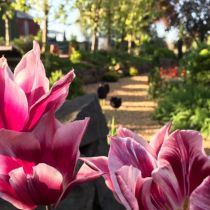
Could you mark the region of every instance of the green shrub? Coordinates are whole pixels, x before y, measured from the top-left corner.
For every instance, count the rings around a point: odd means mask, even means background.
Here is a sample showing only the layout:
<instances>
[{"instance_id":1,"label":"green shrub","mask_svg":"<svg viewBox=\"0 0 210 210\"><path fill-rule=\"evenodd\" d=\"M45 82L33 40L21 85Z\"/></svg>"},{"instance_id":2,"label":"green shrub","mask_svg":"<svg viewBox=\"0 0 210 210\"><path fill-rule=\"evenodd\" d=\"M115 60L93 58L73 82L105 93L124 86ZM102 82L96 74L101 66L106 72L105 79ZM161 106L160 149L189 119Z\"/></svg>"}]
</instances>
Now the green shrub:
<instances>
[{"instance_id":1,"label":"green shrub","mask_svg":"<svg viewBox=\"0 0 210 210\"><path fill-rule=\"evenodd\" d=\"M175 53L171 50L167 48L159 48L155 50L154 53L154 57L161 58L167 58L176 59L176 57Z\"/></svg>"},{"instance_id":2,"label":"green shrub","mask_svg":"<svg viewBox=\"0 0 210 210\"><path fill-rule=\"evenodd\" d=\"M151 40L146 40L140 47L140 54L143 55L153 55L156 49L162 48L166 48L167 46L167 45L163 38L155 37L157 38L149 39Z\"/></svg>"},{"instance_id":3,"label":"green shrub","mask_svg":"<svg viewBox=\"0 0 210 210\"><path fill-rule=\"evenodd\" d=\"M137 76L138 74L138 69L137 68L132 66L132 67L129 68L129 75L132 76Z\"/></svg>"},{"instance_id":4,"label":"green shrub","mask_svg":"<svg viewBox=\"0 0 210 210\"><path fill-rule=\"evenodd\" d=\"M200 56L208 56L210 53L209 49L203 48L205 49L201 49L199 53Z\"/></svg>"},{"instance_id":5,"label":"green shrub","mask_svg":"<svg viewBox=\"0 0 210 210\"><path fill-rule=\"evenodd\" d=\"M4 37L0 37L0 45L5 45L5 41Z\"/></svg>"},{"instance_id":6,"label":"green shrub","mask_svg":"<svg viewBox=\"0 0 210 210\"><path fill-rule=\"evenodd\" d=\"M51 76L49 78L50 86L51 86L62 77L63 77L63 75L62 70L56 70L52 72L51 71Z\"/></svg>"},{"instance_id":7,"label":"green shrub","mask_svg":"<svg viewBox=\"0 0 210 210\"><path fill-rule=\"evenodd\" d=\"M119 78L119 77L116 71L109 71L105 72L105 73L103 77L103 81L110 82L117 82Z\"/></svg>"},{"instance_id":8,"label":"green shrub","mask_svg":"<svg viewBox=\"0 0 210 210\"><path fill-rule=\"evenodd\" d=\"M33 44L34 36L30 36L32 35L28 36L22 36L18 38L15 38L12 42L13 46L17 48L21 53L23 55L33 48Z\"/></svg>"},{"instance_id":9,"label":"green shrub","mask_svg":"<svg viewBox=\"0 0 210 210\"><path fill-rule=\"evenodd\" d=\"M203 85L191 83L187 82L189 83L184 84L184 83L179 86L175 86L170 89L165 89L165 94L159 98L158 105L156 109L154 114L154 118L162 122L166 122L172 119L173 123L173 129L193 129L200 130L204 135L208 135L210 131L210 128L208 124L210 117L210 101L209 88Z\"/></svg>"},{"instance_id":10,"label":"green shrub","mask_svg":"<svg viewBox=\"0 0 210 210\"><path fill-rule=\"evenodd\" d=\"M210 84L210 46L205 44L203 44L198 47L199 48L193 49L192 48L191 52L184 56L182 60L180 61L181 65L185 67L190 73L190 78L192 81L201 83Z\"/></svg>"},{"instance_id":11,"label":"green shrub","mask_svg":"<svg viewBox=\"0 0 210 210\"><path fill-rule=\"evenodd\" d=\"M109 63L110 59L107 52L103 51L97 51L93 52L87 51L81 51L81 60L92 64L95 65L99 65L97 66L103 67L107 65Z\"/></svg>"},{"instance_id":12,"label":"green shrub","mask_svg":"<svg viewBox=\"0 0 210 210\"><path fill-rule=\"evenodd\" d=\"M157 48L159 49L155 49L153 56L153 62L155 66L160 66L161 64L161 60L163 59L167 59L176 60L176 56L174 52L171 50L167 48Z\"/></svg>"},{"instance_id":13,"label":"green shrub","mask_svg":"<svg viewBox=\"0 0 210 210\"><path fill-rule=\"evenodd\" d=\"M81 80L77 77L76 77L71 84L69 89L69 93L67 98L70 99L75 98L77 96L83 95L84 93L83 88L83 84ZM57 81L64 76L63 72L61 70L58 70L51 72L51 76L49 77L50 85L51 86Z\"/></svg>"},{"instance_id":14,"label":"green shrub","mask_svg":"<svg viewBox=\"0 0 210 210\"><path fill-rule=\"evenodd\" d=\"M206 137L210 137L210 118L205 118L205 119L202 126L201 130L202 134Z\"/></svg>"},{"instance_id":15,"label":"green shrub","mask_svg":"<svg viewBox=\"0 0 210 210\"><path fill-rule=\"evenodd\" d=\"M151 97L152 95L152 98L156 98L157 96L161 94L162 90L162 84L163 82L160 76L160 74L159 67L155 67L155 69L154 67L150 73L149 78L149 93Z\"/></svg>"},{"instance_id":16,"label":"green shrub","mask_svg":"<svg viewBox=\"0 0 210 210\"><path fill-rule=\"evenodd\" d=\"M81 57L82 57L80 52L76 50L73 48L72 47L72 52L70 56L70 61L74 64L75 63L79 63L81 61Z\"/></svg>"},{"instance_id":17,"label":"green shrub","mask_svg":"<svg viewBox=\"0 0 210 210\"><path fill-rule=\"evenodd\" d=\"M60 58L59 56L46 52L46 53L41 55L41 58L42 60L47 73L47 76L50 77L51 73L52 72L57 71L55 70L61 69L64 74L68 72L72 67L73 66L69 59L67 58Z\"/></svg>"},{"instance_id":18,"label":"green shrub","mask_svg":"<svg viewBox=\"0 0 210 210\"><path fill-rule=\"evenodd\" d=\"M67 98L70 99L74 98L78 96L84 95L83 84L81 80L77 77L75 77L75 78L71 84L69 89L69 93Z\"/></svg>"},{"instance_id":19,"label":"green shrub","mask_svg":"<svg viewBox=\"0 0 210 210\"><path fill-rule=\"evenodd\" d=\"M173 127L174 130L179 129L188 129L190 128L189 124L189 120L192 114L192 110L190 110L186 108L184 108L176 110L177 113L174 113L172 117Z\"/></svg>"}]
</instances>

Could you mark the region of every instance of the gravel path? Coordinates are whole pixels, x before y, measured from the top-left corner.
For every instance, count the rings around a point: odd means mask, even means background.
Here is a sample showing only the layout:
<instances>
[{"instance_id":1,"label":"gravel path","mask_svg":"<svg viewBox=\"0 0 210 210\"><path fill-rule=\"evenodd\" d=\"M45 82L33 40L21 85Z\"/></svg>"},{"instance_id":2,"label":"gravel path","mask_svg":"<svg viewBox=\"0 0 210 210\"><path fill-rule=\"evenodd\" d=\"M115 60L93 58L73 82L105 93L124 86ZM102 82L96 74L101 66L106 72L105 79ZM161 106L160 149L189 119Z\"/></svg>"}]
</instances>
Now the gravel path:
<instances>
[{"instance_id":1,"label":"gravel path","mask_svg":"<svg viewBox=\"0 0 210 210\"><path fill-rule=\"evenodd\" d=\"M144 76L140 76L121 78L118 82L114 83L109 83L110 87L110 92L103 107L104 113L106 117L109 124L113 115L115 114L116 123L132 130L143 136L148 141L154 133L161 127L156 121L152 120L151 116L156 106L156 103L150 99L149 100L148 93L148 76ZM118 96L122 98L122 106L115 112L113 108L109 104L109 100L111 96ZM97 88L99 84L86 85L85 89L86 93L96 93Z\"/></svg>"}]
</instances>

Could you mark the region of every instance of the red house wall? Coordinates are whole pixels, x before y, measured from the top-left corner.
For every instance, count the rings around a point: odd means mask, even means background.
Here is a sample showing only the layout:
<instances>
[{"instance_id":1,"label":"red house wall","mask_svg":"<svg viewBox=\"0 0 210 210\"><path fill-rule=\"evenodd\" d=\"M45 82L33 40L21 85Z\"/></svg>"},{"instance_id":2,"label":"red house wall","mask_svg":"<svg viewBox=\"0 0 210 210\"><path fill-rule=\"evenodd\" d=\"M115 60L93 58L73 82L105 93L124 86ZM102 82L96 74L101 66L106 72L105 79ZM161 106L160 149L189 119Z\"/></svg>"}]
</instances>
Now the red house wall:
<instances>
[{"instance_id":1,"label":"red house wall","mask_svg":"<svg viewBox=\"0 0 210 210\"><path fill-rule=\"evenodd\" d=\"M40 28L38 24L36 23L31 19L29 19L17 18L16 21L19 34L19 36L34 35L36 35ZM28 34L24 33L26 32L25 29L25 22L27 22L28 26Z\"/></svg>"}]
</instances>

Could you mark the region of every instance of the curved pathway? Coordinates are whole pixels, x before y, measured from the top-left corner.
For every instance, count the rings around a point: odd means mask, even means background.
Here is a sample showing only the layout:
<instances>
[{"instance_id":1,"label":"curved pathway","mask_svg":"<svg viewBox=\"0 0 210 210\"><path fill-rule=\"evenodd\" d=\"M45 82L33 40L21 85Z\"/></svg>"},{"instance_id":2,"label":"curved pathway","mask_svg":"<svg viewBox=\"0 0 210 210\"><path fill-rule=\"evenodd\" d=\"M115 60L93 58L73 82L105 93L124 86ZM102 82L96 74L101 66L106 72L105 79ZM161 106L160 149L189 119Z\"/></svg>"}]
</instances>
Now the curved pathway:
<instances>
[{"instance_id":1,"label":"curved pathway","mask_svg":"<svg viewBox=\"0 0 210 210\"><path fill-rule=\"evenodd\" d=\"M121 78L118 82L114 83L109 83L110 87L110 92L103 107L104 113L107 119L108 123L110 123L112 116L115 115L116 123L132 130L143 136L148 141L154 133L161 127L156 121L152 120L152 114L156 106L156 104L153 100L149 99L148 92L148 76L144 75L142 76L129 77ZM118 96L122 98L122 106L115 112L113 108L109 104L109 100L111 96ZM86 93L95 93L97 90L98 84L85 85L85 89Z\"/></svg>"}]
</instances>

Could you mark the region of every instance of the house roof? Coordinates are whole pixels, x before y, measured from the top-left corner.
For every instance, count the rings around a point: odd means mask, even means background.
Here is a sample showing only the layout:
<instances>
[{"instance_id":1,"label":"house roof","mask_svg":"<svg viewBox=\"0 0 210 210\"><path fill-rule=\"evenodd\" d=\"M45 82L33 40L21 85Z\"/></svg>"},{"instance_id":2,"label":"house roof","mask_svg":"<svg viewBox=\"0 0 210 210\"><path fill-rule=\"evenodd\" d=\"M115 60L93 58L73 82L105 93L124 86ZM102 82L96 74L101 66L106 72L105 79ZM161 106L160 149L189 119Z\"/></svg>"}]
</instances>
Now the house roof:
<instances>
[{"instance_id":1,"label":"house roof","mask_svg":"<svg viewBox=\"0 0 210 210\"><path fill-rule=\"evenodd\" d=\"M16 11L16 17L22 19L28 19L33 20L33 17L30 15L26 13L18 11Z\"/></svg>"}]
</instances>

